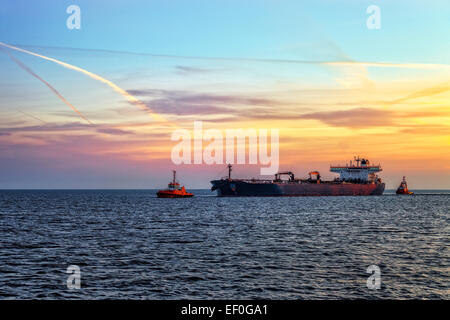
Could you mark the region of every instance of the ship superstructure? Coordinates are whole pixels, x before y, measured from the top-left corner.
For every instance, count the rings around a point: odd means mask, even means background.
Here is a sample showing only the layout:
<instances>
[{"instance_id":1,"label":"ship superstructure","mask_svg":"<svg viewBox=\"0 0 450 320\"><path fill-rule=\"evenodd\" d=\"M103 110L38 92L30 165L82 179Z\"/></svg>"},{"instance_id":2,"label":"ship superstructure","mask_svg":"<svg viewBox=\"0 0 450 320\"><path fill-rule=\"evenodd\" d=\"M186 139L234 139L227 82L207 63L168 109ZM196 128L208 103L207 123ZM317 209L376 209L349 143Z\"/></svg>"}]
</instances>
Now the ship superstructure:
<instances>
[{"instance_id":1,"label":"ship superstructure","mask_svg":"<svg viewBox=\"0 0 450 320\"><path fill-rule=\"evenodd\" d=\"M360 158L359 156L354 158L354 163L353 161L343 166L339 165L335 166L330 166L330 171L334 173L338 173L340 175L339 180L343 181L366 182L370 182L374 181L378 178L376 174L382 170L381 165L372 165L368 159Z\"/></svg>"},{"instance_id":2,"label":"ship superstructure","mask_svg":"<svg viewBox=\"0 0 450 320\"><path fill-rule=\"evenodd\" d=\"M330 166L330 171L339 174L339 177L329 181L322 180L319 171L313 171L309 172L309 177L305 179L299 179L295 177L294 173L289 171L276 173L273 180L257 179L232 179L231 174L232 166L228 164L228 176L221 179L211 181L212 186L211 191L217 190L218 196L341 196L345 195L349 196L366 195L381 195L384 191L385 185L375 173L382 171L381 165L372 165L369 160L357 157L353 161L345 165ZM288 177L288 179L283 179L283 177Z\"/></svg>"}]
</instances>

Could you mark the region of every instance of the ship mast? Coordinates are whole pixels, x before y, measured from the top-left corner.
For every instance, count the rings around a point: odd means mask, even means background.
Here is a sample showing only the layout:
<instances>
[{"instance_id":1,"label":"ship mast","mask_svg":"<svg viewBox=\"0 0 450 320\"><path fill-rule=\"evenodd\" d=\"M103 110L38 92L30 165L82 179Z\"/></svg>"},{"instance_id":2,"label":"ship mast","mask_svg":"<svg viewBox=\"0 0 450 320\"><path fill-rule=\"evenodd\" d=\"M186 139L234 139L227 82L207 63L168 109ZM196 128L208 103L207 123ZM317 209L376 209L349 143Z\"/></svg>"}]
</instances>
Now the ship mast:
<instances>
[{"instance_id":1,"label":"ship mast","mask_svg":"<svg viewBox=\"0 0 450 320\"><path fill-rule=\"evenodd\" d=\"M173 183L175 186L176 180L176 170L173 170Z\"/></svg>"},{"instance_id":2,"label":"ship mast","mask_svg":"<svg viewBox=\"0 0 450 320\"><path fill-rule=\"evenodd\" d=\"M230 164L227 165L228 171L228 179L231 180L231 177L232 165Z\"/></svg>"},{"instance_id":3,"label":"ship mast","mask_svg":"<svg viewBox=\"0 0 450 320\"><path fill-rule=\"evenodd\" d=\"M357 167L359 167L360 161L361 160L358 154L357 158L355 155L354 159L357 163Z\"/></svg>"}]
</instances>

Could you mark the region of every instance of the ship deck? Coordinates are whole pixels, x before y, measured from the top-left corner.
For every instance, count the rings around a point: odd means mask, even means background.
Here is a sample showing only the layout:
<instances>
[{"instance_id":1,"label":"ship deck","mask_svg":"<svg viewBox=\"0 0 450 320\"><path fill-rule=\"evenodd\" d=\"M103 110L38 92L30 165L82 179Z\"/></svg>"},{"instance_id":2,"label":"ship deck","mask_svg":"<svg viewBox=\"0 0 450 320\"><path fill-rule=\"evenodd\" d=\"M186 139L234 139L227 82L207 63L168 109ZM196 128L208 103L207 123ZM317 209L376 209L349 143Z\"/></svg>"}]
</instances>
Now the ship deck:
<instances>
[{"instance_id":1,"label":"ship deck","mask_svg":"<svg viewBox=\"0 0 450 320\"><path fill-rule=\"evenodd\" d=\"M232 179L230 180L226 179L222 179L223 181L234 182L242 182L250 184L318 184L316 180L306 180L308 179L302 180L293 180L295 181L289 180L276 180L254 179ZM330 180L326 181L320 180L320 184L372 184L372 182L370 181L350 182L352 181L343 181L337 180L339 181Z\"/></svg>"}]
</instances>

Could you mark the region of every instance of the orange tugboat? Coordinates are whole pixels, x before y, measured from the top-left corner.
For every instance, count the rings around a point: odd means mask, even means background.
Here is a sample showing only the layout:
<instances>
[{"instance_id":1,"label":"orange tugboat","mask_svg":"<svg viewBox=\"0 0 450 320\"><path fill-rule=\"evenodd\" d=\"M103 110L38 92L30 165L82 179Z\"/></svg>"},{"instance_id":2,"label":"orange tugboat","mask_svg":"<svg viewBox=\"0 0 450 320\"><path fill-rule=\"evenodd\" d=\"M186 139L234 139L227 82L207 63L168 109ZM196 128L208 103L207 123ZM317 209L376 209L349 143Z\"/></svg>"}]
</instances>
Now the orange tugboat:
<instances>
[{"instance_id":1,"label":"orange tugboat","mask_svg":"<svg viewBox=\"0 0 450 320\"><path fill-rule=\"evenodd\" d=\"M176 180L176 172L174 169L173 174L173 181L168 184L168 189L163 190L159 190L157 193L157 197L160 198L185 198L192 197L195 195L192 193L186 192L185 188L183 185L180 189L180 185Z\"/></svg>"},{"instance_id":2,"label":"orange tugboat","mask_svg":"<svg viewBox=\"0 0 450 320\"><path fill-rule=\"evenodd\" d=\"M410 195L414 194L414 193L408 190L407 184L405 178L405 176L403 176L403 179L396 191L396 194L406 195Z\"/></svg>"}]
</instances>

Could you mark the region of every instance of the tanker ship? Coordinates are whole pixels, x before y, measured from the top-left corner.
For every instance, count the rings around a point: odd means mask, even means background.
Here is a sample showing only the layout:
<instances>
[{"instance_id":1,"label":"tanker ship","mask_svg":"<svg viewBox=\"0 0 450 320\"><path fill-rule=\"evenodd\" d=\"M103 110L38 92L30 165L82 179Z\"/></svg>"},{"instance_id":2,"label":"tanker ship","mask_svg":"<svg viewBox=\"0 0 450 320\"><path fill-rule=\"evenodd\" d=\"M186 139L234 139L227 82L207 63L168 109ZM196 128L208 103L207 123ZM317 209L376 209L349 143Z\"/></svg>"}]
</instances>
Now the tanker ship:
<instances>
[{"instance_id":1,"label":"tanker ship","mask_svg":"<svg viewBox=\"0 0 450 320\"><path fill-rule=\"evenodd\" d=\"M221 179L211 181L212 186L211 191L217 191L217 196L357 196L382 195L386 186L375 173L382 171L381 165L373 165L367 160L358 156L345 165L330 166L330 171L339 174L339 177L329 181L322 180L318 171L313 171L309 172L309 178L303 179L295 178L294 173L290 172L280 172L275 175L274 179L270 180L258 179L231 179L232 166L228 164L228 176ZM284 177L288 177L288 179L281 179Z\"/></svg>"}]
</instances>

